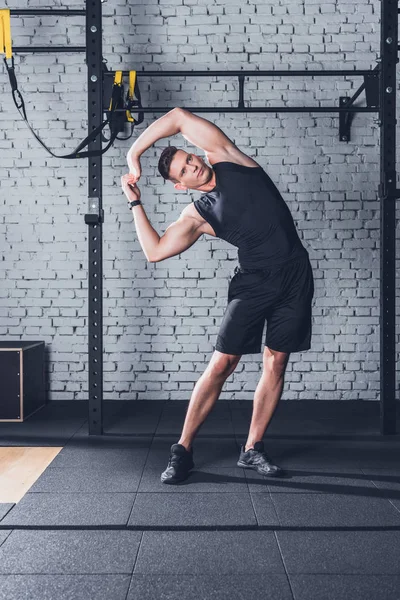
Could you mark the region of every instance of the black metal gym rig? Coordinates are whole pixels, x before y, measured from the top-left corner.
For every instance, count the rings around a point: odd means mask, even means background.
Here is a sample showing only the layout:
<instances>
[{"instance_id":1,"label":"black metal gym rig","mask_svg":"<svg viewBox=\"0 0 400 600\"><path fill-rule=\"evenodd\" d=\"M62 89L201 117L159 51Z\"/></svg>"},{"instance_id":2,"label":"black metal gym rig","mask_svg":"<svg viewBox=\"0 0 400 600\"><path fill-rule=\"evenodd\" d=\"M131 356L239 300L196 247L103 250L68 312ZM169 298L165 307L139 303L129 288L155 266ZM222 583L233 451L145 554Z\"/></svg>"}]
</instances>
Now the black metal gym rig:
<instances>
[{"instance_id":1,"label":"black metal gym rig","mask_svg":"<svg viewBox=\"0 0 400 600\"><path fill-rule=\"evenodd\" d=\"M238 77L239 98L237 107L182 107L197 113L259 113L308 112L339 113L339 140L345 142L350 141L351 121L355 112L378 112L378 122L380 126L380 182L378 194L381 205L380 237L381 243L380 282L380 430L382 435L396 434L395 363L395 204L400 192L396 185L396 67L398 61L398 18L399 10L397 0L381 0L381 25L380 56L374 69L368 70L323 70L197 71L140 71L135 73L140 77ZM103 296L102 231L104 216L102 205L102 152L101 135L97 135L89 144L88 169L89 195L89 210L85 217L89 236L89 336L88 347L89 395L89 435L103 435L103 340L102 325L103 317L102 300ZM261 77L265 76L298 77L316 77L363 76L364 82L352 97L339 97L339 107L244 107L244 87L245 77ZM86 52L88 87L88 136L101 126L103 114L111 110L104 105L104 90L109 84L109 77L115 77L116 72L105 70L102 54L102 0L87 0L85 10L70 9L18 9L9 11L11 15L82 16L86 18L86 46L13 47L15 53L56 52ZM139 102L140 114L170 111L171 107L143 108ZM366 107L355 107L353 103L364 90L366 95ZM126 112L126 107L116 107L114 113Z\"/></svg>"}]
</instances>

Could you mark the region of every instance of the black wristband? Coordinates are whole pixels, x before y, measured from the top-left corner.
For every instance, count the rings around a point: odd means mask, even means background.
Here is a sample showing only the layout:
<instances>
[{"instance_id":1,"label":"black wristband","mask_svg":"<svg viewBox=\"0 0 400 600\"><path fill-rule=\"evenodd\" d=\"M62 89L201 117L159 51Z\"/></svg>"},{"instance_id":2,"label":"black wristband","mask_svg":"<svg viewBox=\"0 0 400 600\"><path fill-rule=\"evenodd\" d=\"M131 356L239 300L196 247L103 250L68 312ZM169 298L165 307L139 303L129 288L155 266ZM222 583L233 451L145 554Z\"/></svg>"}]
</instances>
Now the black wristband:
<instances>
[{"instance_id":1,"label":"black wristband","mask_svg":"<svg viewBox=\"0 0 400 600\"><path fill-rule=\"evenodd\" d=\"M133 201L128 201L129 210L131 210L132 207L137 205L142 204L140 200L137 200Z\"/></svg>"}]
</instances>

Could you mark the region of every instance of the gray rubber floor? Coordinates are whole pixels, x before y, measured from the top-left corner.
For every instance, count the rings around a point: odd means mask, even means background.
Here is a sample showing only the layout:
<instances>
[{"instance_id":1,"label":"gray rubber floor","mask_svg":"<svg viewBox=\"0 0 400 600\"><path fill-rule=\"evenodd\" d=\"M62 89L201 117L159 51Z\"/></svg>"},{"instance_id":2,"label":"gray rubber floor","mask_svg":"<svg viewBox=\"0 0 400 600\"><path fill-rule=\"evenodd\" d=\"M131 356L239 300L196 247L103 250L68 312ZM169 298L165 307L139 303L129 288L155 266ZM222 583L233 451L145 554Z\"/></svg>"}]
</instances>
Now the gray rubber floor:
<instances>
[{"instance_id":1,"label":"gray rubber floor","mask_svg":"<svg viewBox=\"0 0 400 600\"><path fill-rule=\"evenodd\" d=\"M0 423L0 446L63 446L59 454L18 504L0 504L0 600L134 600L251 600L400 600L400 435L384 436L380 435L379 402L281 401L264 438L266 452L287 471L287 477L269 479L236 466L240 444L246 441L253 403L219 401L199 432L193 445L195 466L188 479L177 487L160 483L160 475L167 465L171 443L178 442L188 402L104 402L104 436L88 436L87 402L53 402L23 423Z\"/></svg>"}]
</instances>

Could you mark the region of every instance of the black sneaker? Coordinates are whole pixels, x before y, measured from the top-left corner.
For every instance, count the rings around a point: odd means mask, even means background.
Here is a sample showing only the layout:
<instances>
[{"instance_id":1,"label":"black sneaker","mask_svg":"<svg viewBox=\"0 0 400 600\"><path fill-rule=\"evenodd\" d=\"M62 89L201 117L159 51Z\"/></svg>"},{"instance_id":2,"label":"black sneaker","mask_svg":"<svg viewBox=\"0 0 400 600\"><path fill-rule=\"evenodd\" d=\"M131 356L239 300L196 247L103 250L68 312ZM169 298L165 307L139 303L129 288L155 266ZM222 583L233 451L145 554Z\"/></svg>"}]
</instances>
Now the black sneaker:
<instances>
[{"instance_id":1,"label":"black sneaker","mask_svg":"<svg viewBox=\"0 0 400 600\"><path fill-rule=\"evenodd\" d=\"M271 477L284 475L284 470L278 466L272 463L271 458L264 451L264 445L263 441L259 441L254 444L254 449L250 449L245 453L245 444L241 445L240 450L240 456L237 464L239 467L253 469L262 475Z\"/></svg>"},{"instance_id":2,"label":"black sneaker","mask_svg":"<svg viewBox=\"0 0 400 600\"><path fill-rule=\"evenodd\" d=\"M189 452L182 444L176 443L171 446L170 455L167 469L161 474L161 483L174 484L185 480L189 474L189 470L194 467L193 456L193 451L192 447Z\"/></svg>"}]
</instances>

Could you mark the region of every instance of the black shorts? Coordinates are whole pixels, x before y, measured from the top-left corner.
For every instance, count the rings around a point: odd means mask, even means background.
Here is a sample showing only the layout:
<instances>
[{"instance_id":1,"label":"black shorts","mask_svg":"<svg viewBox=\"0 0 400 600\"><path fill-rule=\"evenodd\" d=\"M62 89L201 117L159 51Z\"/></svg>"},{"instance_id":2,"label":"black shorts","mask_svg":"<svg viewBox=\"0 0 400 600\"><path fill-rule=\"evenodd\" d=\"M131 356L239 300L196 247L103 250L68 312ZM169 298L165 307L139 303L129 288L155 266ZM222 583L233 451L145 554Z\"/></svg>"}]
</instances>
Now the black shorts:
<instances>
[{"instance_id":1,"label":"black shorts","mask_svg":"<svg viewBox=\"0 0 400 600\"><path fill-rule=\"evenodd\" d=\"M262 352L261 345L265 321L267 322L265 345L274 350L289 353L310 350L311 335L312 300L314 293L314 283L312 269L308 255L290 261L278 267L273 267L265 270L236 268L235 273L229 284L228 303L218 334L215 350L223 353L239 355Z\"/></svg>"}]
</instances>

